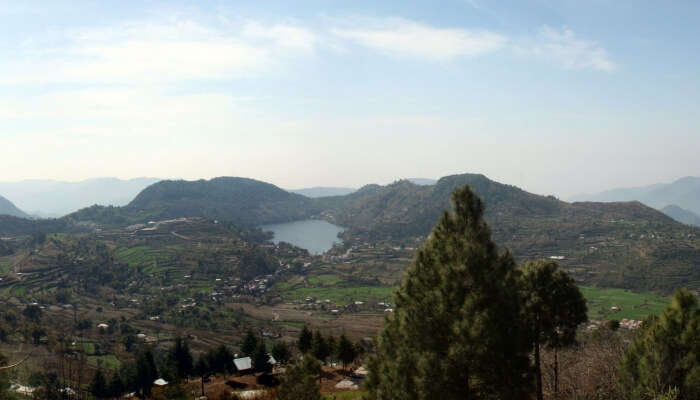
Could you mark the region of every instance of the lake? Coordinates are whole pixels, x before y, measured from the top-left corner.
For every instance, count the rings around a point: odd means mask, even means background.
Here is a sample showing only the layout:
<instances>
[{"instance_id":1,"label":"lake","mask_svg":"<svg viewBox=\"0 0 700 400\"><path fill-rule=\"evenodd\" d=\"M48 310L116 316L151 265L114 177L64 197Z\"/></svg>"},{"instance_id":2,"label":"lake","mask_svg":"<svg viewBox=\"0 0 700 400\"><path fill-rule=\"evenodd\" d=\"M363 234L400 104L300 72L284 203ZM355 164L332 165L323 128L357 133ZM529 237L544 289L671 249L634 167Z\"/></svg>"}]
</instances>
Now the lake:
<instances>
[{"instance_id":1,"label":"lake","mask_svg":"<svg viewBox=\"0 0 700 400\"><path fill-rule=\"evenodd\" d=\"M317 220L303 220L286 223L264 225L259 228L265 231L270 231L274 233L273 242L278 243L282 241L286 242L307 250L313 254L321 254L331 249L334 243L342 242L337 235L345 229L323 220Z\"/></svg>"}]
</instances>

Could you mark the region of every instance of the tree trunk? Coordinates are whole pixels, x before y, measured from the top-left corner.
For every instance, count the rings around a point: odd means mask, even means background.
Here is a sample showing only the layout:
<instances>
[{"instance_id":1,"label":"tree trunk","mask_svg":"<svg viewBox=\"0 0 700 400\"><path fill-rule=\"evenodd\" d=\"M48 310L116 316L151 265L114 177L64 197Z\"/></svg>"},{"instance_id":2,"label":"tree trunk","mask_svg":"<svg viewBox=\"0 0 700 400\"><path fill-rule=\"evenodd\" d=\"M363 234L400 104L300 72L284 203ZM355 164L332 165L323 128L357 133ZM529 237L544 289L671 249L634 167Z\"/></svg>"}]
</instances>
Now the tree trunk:
<instances>
[{"instance_id":1,"label":"tree trunk","mask_svg":"<svg viewBox=\"0 0 700 400\"><path fill-rule=\"evenodd\" d=\"M555 346L554 351L554 400L558 400L558 350Z\"/></svg>"},{"instance_id":2,"label":"tree trunk","mask_svg":"<svg viewBox=\"0 0 700 400\"><path fill-rule=\"evenodd\" d=\"M542 384L542 380L540 362L540 344L536 342L535 347L535 360L536 378L536 382L537 400L543 400Z\"/></svg>"},{"instance_id":3,"label":"tree trunk","mask_svg":"<svg viewBox=\"0 0 700 400\"><path fill-rule=\"evenodd\" d=\"M204 382L205 377L203 375L200 380L201 384L201 396L204 397L205 397Z\"/></svg>"}]
</instances>

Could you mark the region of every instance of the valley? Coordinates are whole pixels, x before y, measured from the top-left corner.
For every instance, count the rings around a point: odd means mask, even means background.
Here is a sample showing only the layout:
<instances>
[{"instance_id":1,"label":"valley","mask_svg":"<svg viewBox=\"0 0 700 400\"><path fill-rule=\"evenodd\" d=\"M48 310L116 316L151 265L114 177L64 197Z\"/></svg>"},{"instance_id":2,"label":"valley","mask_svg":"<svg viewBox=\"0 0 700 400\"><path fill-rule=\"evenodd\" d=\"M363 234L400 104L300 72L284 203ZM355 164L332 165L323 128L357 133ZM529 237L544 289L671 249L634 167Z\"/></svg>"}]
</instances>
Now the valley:
<instances>
[{"instance_id":1,"label":"valley","mask_svg":"<svg viewBox=\"0 0 700 400\"><path fill-rule=\"evenodd\" d=\"M144 345L165 352L178 336L187 338L195 354L223 344L238 350L251 329L271 344L278 341L294 343L304 325L336 337L342 334L369 347L393 310L393 294L442 211L449 208L448 196L454 188L469 183L486 201L486 216L498 245L511 251L518 262L542 258L555 260L577 281L588 302L590 324L599 325L610 319L641 320L660 311L670 303L666 296L678 287L700 290L700 230L681 224L638 203L567 203L488 180L483 174L446 177L431 186L402 181L385 186L369 186L347 195L313 199L288 193L269 184L235 178L193 182L161 182L150 186L124 207L92 206L57 220L28 220L16 217L0 217L0 298L4 305L3 319L14 322L6 328L0 351L14 360L32 349L24 371L54 367L58 361L46 345L67 342L85 355L85 369L117 370ZM23 314L30 307L39 307L39 316L31 319Z\"/></svg>"}]
</instances>

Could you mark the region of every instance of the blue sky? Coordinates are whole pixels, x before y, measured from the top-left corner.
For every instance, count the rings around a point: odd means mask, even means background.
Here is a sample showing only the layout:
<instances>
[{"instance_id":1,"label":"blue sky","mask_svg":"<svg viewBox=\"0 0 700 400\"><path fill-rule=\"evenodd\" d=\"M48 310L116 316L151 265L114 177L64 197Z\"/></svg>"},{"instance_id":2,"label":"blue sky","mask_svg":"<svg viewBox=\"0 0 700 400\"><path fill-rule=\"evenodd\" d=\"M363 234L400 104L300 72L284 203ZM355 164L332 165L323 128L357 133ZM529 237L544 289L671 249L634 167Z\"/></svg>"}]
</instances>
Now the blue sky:
<instances>
[{"instance_id":1,"label":"blue sky","mask_svg":"<svg viewBox=\"0 0 700 400\"><path fill-rule=\"evenodd\" d=\"M0 2L0 117L1 181L41 178L77 180L95 176L184 178L191 179L228 175L253 177L288 188L319 185L356 186L371 182L384 183L403 177L435 177L473 171L539 193L561 196L671 180L688 175L700 175L700 82L696 73L700 70L700 2L587 1L505 1L461 0L436 2L324 1L274 2L90 1Z\"/></svg>"}]
</instances>

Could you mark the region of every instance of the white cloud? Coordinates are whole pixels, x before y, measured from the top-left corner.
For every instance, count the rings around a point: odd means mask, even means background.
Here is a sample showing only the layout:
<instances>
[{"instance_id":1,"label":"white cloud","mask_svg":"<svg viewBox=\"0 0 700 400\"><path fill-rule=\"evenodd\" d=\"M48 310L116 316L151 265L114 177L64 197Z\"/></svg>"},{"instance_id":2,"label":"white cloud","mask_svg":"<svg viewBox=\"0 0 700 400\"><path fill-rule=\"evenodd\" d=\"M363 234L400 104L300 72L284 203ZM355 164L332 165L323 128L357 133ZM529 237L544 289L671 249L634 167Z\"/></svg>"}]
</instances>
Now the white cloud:
<instances>
[{"instance_id":1,"label":"white cloud","mask_svg":"<svg viewBox=\"0 0 700 400\"><path fill-rule=\"evenodd\" d=\"M579 38L571 29L566 28L559 30L547 26L543 26L540 30L538 35L534 42L528 45L524 48L526 52L549 59L561 66L568 69L589 69L610 72L615 71L617 67L616 63L612 61L605 48L604 48L596 42Z\"/></svg>"},{"instance_id":2,"label":"white cloud","mask_svg":"<svg viewBox=\"0 0 700 400\"><path fill-rule=\"evenodd\" d=\"M362 45L392 54L426 58L436 60L448 60L460 56L475 56L495 51L503 47L506 40L504 36L490 31L461 29L457 28L438 28L406 20L393 18L380 21L372 21L368 24L359 24L350 28L335 28L330 31L337 36L354 41Z\"/></svg>"},{"instance_id":3,"label":"white cloud","mask_svg":"<svg viewBox=\"0 0 700 400\"><path fill-rule=\"evenodd\" d=\"M297 49L309 52L313 51L317 43L317 36L310 30L302 27L286 24L277 24L268 26L256 21L250 21L243 27L243 34L251 38L268 40L283 48Z\"/></svg>"},{"instance_id":4,"label":"white cloud","mask_svg":"<svg viewBox=\"0 0 700 400\"><path fill-rule=\"evenodd\" d=\"M26 43L24 56L0 65L0 84L46 83L115 84L143 84L195 80L216 80L237 78L259 74L277 66L286 58L302 51L307 53L313 49L315 37L311 31L290 25L278 25L266 26L257 22L251 22L210 27L191 20L124 24L119 26L75 32L54 32L61 40L34 40Z\"/></svg>"}]
</instances>

